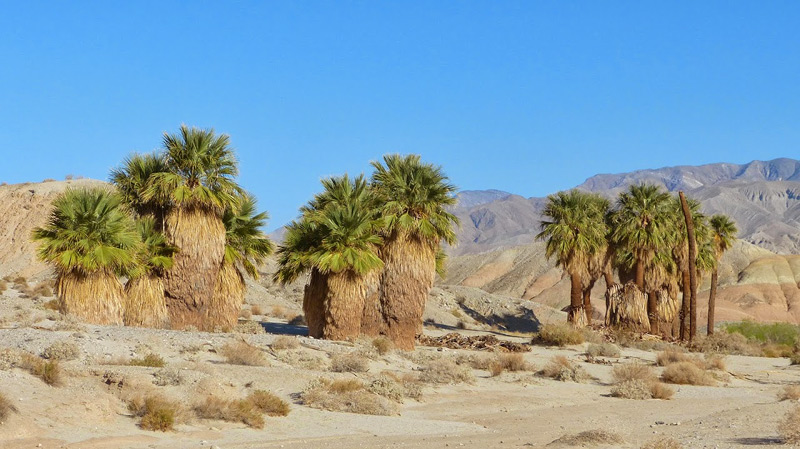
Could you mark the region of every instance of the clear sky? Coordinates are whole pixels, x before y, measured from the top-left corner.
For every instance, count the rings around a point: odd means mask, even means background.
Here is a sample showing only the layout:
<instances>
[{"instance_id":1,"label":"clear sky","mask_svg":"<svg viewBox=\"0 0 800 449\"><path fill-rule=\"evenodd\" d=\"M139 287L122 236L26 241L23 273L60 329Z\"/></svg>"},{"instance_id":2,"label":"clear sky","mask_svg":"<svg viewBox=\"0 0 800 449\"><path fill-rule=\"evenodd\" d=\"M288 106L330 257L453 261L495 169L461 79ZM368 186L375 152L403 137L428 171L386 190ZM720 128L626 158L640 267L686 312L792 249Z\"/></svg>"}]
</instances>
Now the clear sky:
<instances>
[{"instance_id":1,"label":"clear sky","mask_svg":"<svg viewBox=\"0 0 800 449\"><path fill-rule=\"evenodd\" d=\"M564 1L365 1L170 2L166 1L6 2L0 15L0 180L11 183L77 175L101 179L130 152L157 149L164 131L175 132L182 122L230 134L240 160L240 184L257 195L260 207L271 212L270 230L286 223L318 188L321 176L369 171L369 162L388 152L416 153L442 166L460 189L500 189L527 196L539 196L577 185L590 175L676 165L799 156L800 141L800 1L719 1L654 2Z\"/></svg>"}]
</instances>

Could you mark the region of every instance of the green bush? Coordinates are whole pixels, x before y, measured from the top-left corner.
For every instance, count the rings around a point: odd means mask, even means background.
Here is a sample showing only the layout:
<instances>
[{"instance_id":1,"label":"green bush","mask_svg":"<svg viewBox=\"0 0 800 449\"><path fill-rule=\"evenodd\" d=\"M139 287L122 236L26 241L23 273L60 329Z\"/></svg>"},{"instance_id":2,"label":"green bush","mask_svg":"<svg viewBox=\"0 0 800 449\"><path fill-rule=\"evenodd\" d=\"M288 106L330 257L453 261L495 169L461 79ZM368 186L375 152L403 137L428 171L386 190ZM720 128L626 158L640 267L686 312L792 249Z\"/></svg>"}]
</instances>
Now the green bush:
<instances>
[{"instance_id":1,"label":"green bush","mask_svg":"<svg viewBox=\"0 0 800 449\"><path fill-rule=\"evenodd\" d=\"M747 320L736 323L731 323L725 326L725 330L730 333L738 333L745 336L748 340L755 341L762 343L770 343L782 345L793 346L800 336L800 326L787 323L759 323Z\"/></svg>"}]
</instances>

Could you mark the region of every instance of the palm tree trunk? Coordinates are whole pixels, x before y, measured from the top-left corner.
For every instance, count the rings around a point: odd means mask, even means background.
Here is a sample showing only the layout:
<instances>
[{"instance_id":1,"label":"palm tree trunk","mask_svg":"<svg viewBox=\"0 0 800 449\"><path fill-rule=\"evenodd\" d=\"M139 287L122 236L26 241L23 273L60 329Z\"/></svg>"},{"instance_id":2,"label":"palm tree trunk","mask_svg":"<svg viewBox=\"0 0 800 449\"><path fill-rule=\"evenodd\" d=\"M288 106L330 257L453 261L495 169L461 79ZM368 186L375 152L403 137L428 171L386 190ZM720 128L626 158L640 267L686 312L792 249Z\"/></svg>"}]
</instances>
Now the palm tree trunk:
<instances>
[{"instance_id":1,"label":"palm tree trunk","mask_svg":"<svg viewBox=\"0 0 800 449\"><path fill-rule=\"evenodd\" d=\"M657 291L651 291L647 293L647 305L648 317L650 324L650 333L654 335L659 335L659 315L657 305Z\"/></svg>"},{"instance_id":2,"label":"palm tree trunk","mask_svg":"<svg viewBox=\"0 0 800 449\"><path fill-rule=\"evenodd\" d=\"M304 287L303 310L308 330L308 336L315 338L323 338L324 314L324 300L327 295L327 275L321 273L316 268L312 268L308 284Z\"/></svg>"},{"instance_id":3,"label":"palm tree trunk","mask_svg":"<svg viewBox=\"0 0 800 449\"><path fill-rule=\"evenodd\" d=\"M204 319L204 324L207 329L214 331L231 332L238 322L238 317L244 303L246 288L245 280L243 276L236 267L228 263L224 263L219 272L218 281L211 299L206 310L206 315Z\"/></svg>"},{"instance_id":4,"label":"palm tree trunk","mask_svg":"<svg viewBox=\"0 0 800 449\"><path fill-rule=\"evenodd\" d=\"M569 323L577 327L583 327L586 321L586 317L583 306L583 292L581 278L578 273L572 273L570 276L571 283L570 292L570 305L567 318Z\"/></svg>"},{"instance_id":5,"label":"palm tree trunk","mask_svg":"<svg viewBox=\"0 0 800 449\"><path fill-rule=\"evenodd\" d=\"M592 319L593 309L591 303L591 291L595 283L594 279L584 291L583 289L583 308L586 315L586 321L587 325L591 325Z\"/></svg>"},{"instance_id":6,"label":"palm tree trunk","mask_svg":"<svg viewBox=\"0 0 800 449\"><path fill-rule=\"evenodd\" d=\"M324 315L323 338L331 340L356 340L361 332L361 321L364 309L365 298L369 287L367 280L351 271L347 270L339 273L329 273L327 295L324 304Z\"/></svg>"},{"instance_id":7,"label":"palm tree trunk","mask_svg":"<svg viewBox=\"0 0 800 449\"><path fill-rule=\"evenodd\" d=\"M136 278L129 279L125 287L125 301L123 321L125 326L130 326L154 328L169 328L169 316L165 301L163 281L160 277L153 275L147 275Z\"/></svg>"},{"instance_id":8,"label":"palm tree trunk","mask_svg":"<svg viewBox=\"0 0 800 449\"><path fill-rule=\"evenodd\" d=\"M696 251L696 244L694 227L690 209L683 192L680 190L679 195L681 202L686 225L689 248L688 256L689 260L690 290L690 327L689 340L692 341L696 334L697 324L696 298L697 290Z\"/></svg>"},{"instance_id":9,"label":"palm tree trunk","mask_svg":"<svg viewBox=\"0 0 800 449\"><path fill-rule=\"evenodd\" d=\"M170 244L177 246L179 250L174 256L173 267L165 273L164 284L172 329L184 329L190 325L200 330L214 330L203 321L208 316L216 313L212 310L207 310L214 294L223 260L225 245L225 228L223 222L216 213L198 208L176 208L168 213L165 234Z\"/></svg>"},{"instance_id":10,"label":"palm tree trunk","mask_svg":"<svg viewBox=\"0 0 800 449\"><path fill-rule=\"evenodd\" d=\"M689 332L690 294L690 278L688 270L682 270L682 295L683 293L682 301L680 319L680 340L684 341L688 339Z\"/></svg>"},{"instance_id":11,"label":"palm tree trunk","mask_svg":"<svg viewBox=\"0 0 800 449\"><path fill-rule=\"evenodd\" d=\"M429 292L433 285L435 273L435 249L428 243L404 232L396 231L385 243L381 251L384 263L384 269L381 277L380 296L387 336L392 340L397 348L404 350L413 350L417 333L420 328Z\"/></svg>"},{"instance_id":12,"label":"palm tree trunk","mask_svg":"<svg viewBox=\"0 0 800 449\"><path fill-rule=\"evenodd\" d=\"M376 337L386 332L382 311L380 305L379 286L381 274L381 270L373 270L365 276L368 287L367 289L361 321L361 334L371 337Z\"/></svg>"},{"instance_id":13,"label":"palm tree trunk","mask_svg":"<svg viewBox=\"0 0 800 449\"><path fill-rule=\"evenodd\" d=\"M645 264L643 258L638 258L636 265L635 282L637 287L643 291L644 291L644 284Z\"/></svg>"},{"instance_id":14,"label":"palm tree trunk","mask_svg":"<svg viewBox=\"0 0 800 449\"><path fill-rule=\"evenodd\" d=\"M86 275L75 272L64 273L58 276L56 285L60 311L65 314L74 316L85 322L103 325L122 325L124 310L124 288L114 273L109 270L102 270Z\"/></svg>"},{"instance_id":15,"label":"palm tree trunk","mask_svg":"<svg viewBox=\"0 0 800 449\"><path fill-rule=\"evenodd\" d=\"M711 335L714 333L715 319L715 300L717 288L718 280L718 271L716 266L712 272L711 281L710 291L709 296L707 330L707 335Z\"/></svg>"}]
</instances>

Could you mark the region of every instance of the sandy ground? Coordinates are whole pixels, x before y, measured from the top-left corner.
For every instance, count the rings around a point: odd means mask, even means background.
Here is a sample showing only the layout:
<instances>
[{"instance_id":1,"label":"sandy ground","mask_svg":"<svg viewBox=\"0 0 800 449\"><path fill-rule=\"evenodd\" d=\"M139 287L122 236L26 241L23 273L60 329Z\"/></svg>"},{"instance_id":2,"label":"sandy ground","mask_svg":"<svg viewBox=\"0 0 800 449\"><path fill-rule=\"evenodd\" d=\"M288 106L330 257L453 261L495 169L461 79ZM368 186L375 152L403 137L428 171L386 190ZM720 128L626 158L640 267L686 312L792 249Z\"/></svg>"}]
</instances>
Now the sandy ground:
<instances>
[{"instance_id":1,"label":"sandy ground","mask_svg":"<svg viewBox=\"0 0 800 449\"><path fill-rule=\"evenodd\" d=\"M406 399L395 416L375 416L323 411L301 404L296 395L311 381L319 377L372 379L381 372L414 373L425 360L477 353L473 351L421 347L412 353L371 354L368 373L332 373L326 368L333 353L363 351L369 345L326 342L300 337L301 348L276 352L269 346L281 334L303 334L304 328L266 317L253 317L269 331L261 334L207 333L82 325L66 326L54 313L34 308L31 314L23 310L26 299L7 295L0 300L0 312L7 315L0 333L0 347L39 353L54 342L68 340L80 347L79 358L62 363L66 384L53 388L20 368L0 369L0 392L13 401L17 409L0 427L0 448L310 448L434 448L457 447L494 448L544 447L565 434L594 429L613 430L625 439L624 447L637 448L656 437L669 436L692 448L788 447L779 440L776 424L793 405L775 398L784 385L800 383L800 367L790 366L787 359L729 356L726 361L729 380L714 387L678 386L672 400L627 400L610 397L611 370L616 363L654 362L656 353L624 348L622 357L606 359L612 364L585 363L586 344L562 348L535 347L523 356L528 363L540 369L555 355L563 355L582 366L594 379L583 383L561 382L539 377L533 372L507 372L492 378L487 371L473 370L475 382L455 385L425 385L420 401ZM267 417L264 429L256 430L237 423L195 419L179 425L171 432L143 431L126 407L119 385L105 382L109 375L125 381L125 390L155 391L188 404L209 393L242 398L250 389L268 389L291 403L291 413L285 417ZM219 351L224 344L242 339L263 350L268 365L253 367L227 364ZM154 386L155 368L122 365L122 361L151 353L164 357L168 367L179 370L184 380L180 386ZM428 327L426 333L439 336L447 330ZM523 343L527 338L499 335ZM306 365L296 360L318 360ZM475 334L487 331L462 331Z\"/></svg>"}]
</instances>

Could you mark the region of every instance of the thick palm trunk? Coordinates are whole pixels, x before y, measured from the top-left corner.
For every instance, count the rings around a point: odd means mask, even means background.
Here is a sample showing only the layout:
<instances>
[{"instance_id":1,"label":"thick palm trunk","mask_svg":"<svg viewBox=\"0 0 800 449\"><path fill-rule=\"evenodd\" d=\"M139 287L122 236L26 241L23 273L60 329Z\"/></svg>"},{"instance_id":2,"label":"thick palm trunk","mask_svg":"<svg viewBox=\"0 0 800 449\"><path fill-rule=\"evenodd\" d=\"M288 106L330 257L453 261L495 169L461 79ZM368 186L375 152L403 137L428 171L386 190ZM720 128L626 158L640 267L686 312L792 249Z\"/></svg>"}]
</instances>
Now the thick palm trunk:
<instances>
[{"instance_id":1,"label":"thick palm trunk","mask_svg":"<svg viewBox=\"0 0 800 449\"><path fill-rule=\"evenodd\" d=\"M241 309L244 302L246 290L246 286L244 278L237 268L231 264L225 263L220 270L216 287L206 310L206 315L204 318L204 324L207 329L217 332L230 332L236 326Z\"/></svg>"},{"instance_id":2,"label":"thick palm trunk","mask_svg":"<svg viewBox=\"0 0 800 449\"><path fill-rule=\"evenodd\" d=\"M716 267L712 272L711 281L710 291L709 296L708 313L707 330L707 335L711 335L714 333L715 319L715 300L717 288L718 280L718 271Z\"/></svg>"},{"instance_id":3,"label":"thick palm trunk","mask_svg":"<svg viewBox=\"0 0 800 449\"><path fill-rule=\"evenodd\" d=\"M659 335L659 316L657 304L657 291L651 291L647 293L647 306L648 318L650 325L650 333L655 335Z\"/></svg>"},{"instance_id":4,"label":"thick palm trunk","mask_svg":"<svg viewBox=\"0 0 800 449\"><path fill-rule=\"evenodd\" d=\"M583 292L581 279L578 273L571 273L570 278L571 283L570 290L570 305L567 318L568 322L577 327L583 327L586 323L586 315L583 306Z\"/></svg>"},{"instance_id":5,"label":"thick palm trunk","mask_svg":"<svg viewBox=\"0 0 800 449\"><path fill-rule=\"evenodd\" d=\"M369 288L368 280L349 270L338 273L329 273L327 295L324 302L324 315L323 338L331 340L356 340L361 332L361 323L365 301Z\"/></svg>"},{"instance_id":6,"label":"thick palm trunk","mask_svg":"<svg viewBox=\"0 0 800 449\"><path fill-rule=\"evenodd\" d=\"M170 328L169 316L166 304L163 281L160 277L153 275L146 275L130 279L125 286L124 325L129 326L156 328Z\"/></svg>"},{"instance_id":7,"label":"thick palm trunk","mask_svg":"<svg viewBox=\"0 0 800 449\"><path fill-rule=\"evenodd\" d=\"M680 319L680 340L684 341L688 339L689 331L690 298L690 278L688 270L682 270L682 292L683 296L682 301Z\"/></svg>"},{"instance_id":8,"label":"thick palm trunk","mask_svg":"<svg viewBox=\"0 0 800 449\"><path fill-rule=\"evenodd\" d=\"M184 329L189 326L193 326L200 330L214 330L204 319L213 313L208 308L215 290L223 261L225 244L225 230L223 222L215 213L198 208L177 208L167 214L165 234L169 243L178 247L179 251L175 254L173 267L165 273L164 282L172 329Z\"/></svg>"},{"instance_id":9,"label":"thick palm trunk","mask_svg":"<svg viewBox=\"0 0 800 449\"><path fill-rule=\"evenodd\" d=\"M592 280L587 288L583 290L583 306L584 312L586 316L586 324L591 326L592 322L593 309L591 303L591 291L596 281Z\"/></svg>"},{"instance_id":10,"label":"thick palm trunk","mask_svg":"<svg viewBox=\"0 0 800 449\"><path fill-rule=\"evenodd\" d=\"M697 284L696 257L696 244L694 228L691 212L685 197L681 190L679 193L686 225L689 249L688 254L689 259L688 263L688 267L690 278L690 327L689 340L692 341L696 334L697 318L696 304Z\"/></svg>"},{"instance_id":11,"label":"thick palm trunk","mask_svg":"<svg viewBox=\"0 0 800 449\"><path fill-rule=\"evenodd\" d=\"M59 275L56 285L60 311L65 314L74 316L85 322L103 325L122 325L124 309L124 288L114 273L110 271L101 270L88 275L72 272Z\"/></svg>"},{"instance_id":12,"label":"thick palm trunk","mask_svg":"<svg viewBox=\"0 0 800 449\"><path fill-rule=\"evenodd\" d=\"M377 337L385 332L385 325L381 308L380 301L379 290L381 274L381 270L374 270L365 276L367 284L367 292L365 298L361 322L361 334L370 337Z\"/></svg>"},{"instance_id":13,"label":"thick palm trunk","mask_svg":"<svg viewBox=\"0 0 800 449\"><path fill-rule=\"evenodd\" d=\"M381 279L380 296L387 335L400 350L413 350L417 333L421 330L422 318L430 289L433 285L435 273L435 250L430 244L403 232L395 232L386 242L382 249L384 268Z\"/></svg>"},{"instance_id":14,"label":"thick palm trunk","mask_svg":"<svg viewBox=\"0 0 800 449\"><path fill-rule=\"evenodd\" d=\"M637 261L636 266L635 280L636 286L643 291L645 287L644 282L645 264L643 259L639 258Z\"/></svg>"},{"instance_id":15,"label":"thick palm trunk","mask_svg":"<svg viewBox=\"0 0 800 449\"><path fill-rule=\"evenodd\" d=\"M308 330L308 336L315 338L323 338L324 314L324 301L327 295L327 276L315 268L312 268L308 284L304 287L303 310Z\"/></svg>"}]
</instances>

